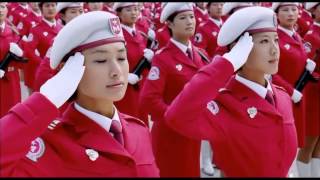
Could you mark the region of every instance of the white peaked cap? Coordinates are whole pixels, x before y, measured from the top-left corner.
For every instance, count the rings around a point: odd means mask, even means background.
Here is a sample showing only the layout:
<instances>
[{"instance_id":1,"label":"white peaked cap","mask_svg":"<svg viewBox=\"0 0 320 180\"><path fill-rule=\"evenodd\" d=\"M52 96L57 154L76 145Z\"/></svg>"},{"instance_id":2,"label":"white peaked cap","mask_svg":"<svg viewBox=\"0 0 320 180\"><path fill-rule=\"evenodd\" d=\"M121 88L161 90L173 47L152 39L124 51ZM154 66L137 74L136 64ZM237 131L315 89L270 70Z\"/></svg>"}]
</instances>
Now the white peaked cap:
<instances>
[{"instance_id":1,"label":"white peaked cap","mask_svg":"<svg viewBox=\"0 0 320 180\"><path fill-rule=\"evenodd\" d=\"M272 9L275 11L277 11L279 7L284 6L288 6L293 5L298 7L299 3L289 2L282 2L278 3L280 2L274 3L276 2L272 3Z\"/></svg>"},{"instance_id":2,"label":"white peaked cap","mask_svg":"<svg viewBox=\"0 0 320 180\"><path fill-rule=\"evenodd\" d=\"M57 7L57 12L59 12L64 9L66 8L77 7L83 7L83 3L77 2L58 2Z\"/></svg>"},{"instance_id":3,"label":"white peaked cap","mask_svg":"<svg viewBox=\"0 0 320 180\"><path fill-rule=\"evenodd\" d=\"M160 20L161 23L164 23L172 14L177 13L183 12L186 11L193 11L193 7L192 3L173 2L168 2L164 7L161 13Z\"/></svg>"},{"instance_id":4,"label":"white peaked cap","mask_svg":"<svg viewBox=\"0 0 320 180\"><path fill-rule=\"evenodd\" d=\"M252 3L236 2L227 2L229 3L224 3L222 11L222 15L227 15L233 10L237 8L241 8L245 7L252 6Z\"/></svg>"},{"instance_id":5,"label":"white peaked cap","mask_svg":"<svg viewBox=\"0 0 320 180\"><path fill-rule=\"evenodd\" d=\"M310 10L314 7L316 7L319 3L320 5L320 2L307 2L305 5L306 10Z\"/></svg>"},{"instance_id":6,"label":"white peaked cap","mask_svg":"<svg viewBox=\"0 0 320 180\"><path fill-rule=\"evenodd\" d=\"M219 46L226 46L230 44L240 37L243 33L247 31L250 33L264 32L273 31L275 32L277 27L277 20L276 15L273 10L269 8L257 6L253 6L251 7L247 7L239 10L233 13L226 21L222 26L218 35L217 42Z\"/></svg>"},{"instance_id":7,"label":"white peaked cap","mask_svg":"<svg viewBox=\"0 0 320 180\"><path fill-rule=\"evenodd\" d=\"M114 42L125 42L121 26L119 17L111 13L103 11L93 11L77 16L71 21L63 27L55 38L53 43L52 48L50 55L50 65L53 70L58 66L61 61L67 58L74 53L87 49Z\"/></svg>"},{"instance_id":8,"label":"white peaked cap","mask_svg":"<svg viewBox=\"0 0 320 180\"><path fill-rule=\"evenodd\" d=\"M138 3L136 2L126 2L128 3L124 2L116 2L118 3L114 3L113 8L114 12L115 11L119 8L121 8L133 6L138 6Z\"/></svg>"}]
</instances>

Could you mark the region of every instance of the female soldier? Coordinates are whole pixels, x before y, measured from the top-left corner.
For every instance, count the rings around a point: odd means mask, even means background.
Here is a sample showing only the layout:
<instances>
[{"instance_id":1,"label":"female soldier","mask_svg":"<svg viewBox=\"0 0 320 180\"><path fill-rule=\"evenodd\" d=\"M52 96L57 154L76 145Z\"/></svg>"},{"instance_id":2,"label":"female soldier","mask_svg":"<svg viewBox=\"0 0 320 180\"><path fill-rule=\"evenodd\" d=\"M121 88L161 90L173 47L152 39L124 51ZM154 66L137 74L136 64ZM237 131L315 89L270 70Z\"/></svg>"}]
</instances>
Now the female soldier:
<instances>
[{"instance_id":1,"label":"female soldier","mask_svg":"<svg viewBox=\"0 0 320 180\"><path fill-rule=\"evenodd\" d=\"M306 122L306 142L304 147L300 149L298 156L298 160L304 163L306 168L305 171L307 172L302 172L301 175L309 177L320 177L320 120L320 82L315 83L309 83L305 89L306 93L304 98L307 100L305 108L307 113L305 114ZM315 2L311 3L306 3L306 7L313 15L314 19L314 23L310 26L310 30L304 35L305 44L304 44L307 49L308 57L316 62L317 66L313 74L319 76L320 70L319 66L320 60L320 3ZM300 171L304 171L301 168Z\"/></svg>"},{"instance_id":2,"label":"female soldier","mask_svg":"<svg viewBox=\"0 0 320 180\"><path fill-rule=\"evenodd\" d=\"M89 176L119 176L123 177L148 176L158 176L158 170L155 164L148 130L142 121L118 112L113 102L121 99L124 95L127 86L128 64L124 39L121 29L119 18L110 13L99 11L94 11L79 16L65 26L54 40L50 60L51 68L56 68L61 61L68 59L64 66L59 73L45 83L40 89L40 93L36 92L24 102L13 107L9 113L0 120L0 157L0 176L76 176L80 177ZM74 94L75 101L68 107L61 121L53 120L59 114L57 109Z\"/></svg>"},{"instance_id":3,"label":"female soldier","mask_svg":"<svg viewBox=\"0 0 320 180\"><path fill-rule=\"evenodd\" d=\"M195 31L195 19L192 3L168 3L164 8L161 15L161 22L167 21L168 25L172 34L172 37L165 47L158 51L152 62L152 66L142 91L141 94L141 101L142 107L146 109L151 114L151 118L154 123L152 129L152 142L157 164L160 170L160 176L165 177L200 177L200 165L199 161L200 151L200 141L196 140L192 140L174 131L164 123L164 113L171 102L182 89L185 84L197 71L201 67L207 63L207 59L204 60L200 57L206 58L203 52L200 52L198 48L192 45L190 40Z\"/></svg>"},{"instance_id":4,"label":"female soldier","mask_svg":"<svg viewBox=\"0 0 320 180\"><path fill-rule=\"evenodd\" d=\"M294 102L293 106L293 110L298 137L298 144L300 148L304 147L305 141L305 117L303 107L306 102L304 98L302 98L305 93L304 91L300 92L300 91L294 88L301 75L305 69L312 72L312 66L314 69L315 63L309 59L303 46L302 39L299 35L294 29L298 16L298 3L274 3L272 8L277 14L279 24L278 28L279 40L280 53L279 70L277 74L273 75L273 83L284 87L291 97L292 101ZM297 163L298 170L301 170L300 173L303 177L302 172L305 168L305 164L298 160Z\"/></svg>"},{"instance_id":5,"label":"female soldier","mask_svg":"<svg viewBox=\"0 0 320 180\"><path fill-rule=\"evenodd\" d=\"M126 43L126 45L128 48L129 73L128 80L129 85L124 98L120 101L116 102L116 104L120 111L121 111L135 117L138 117L142 120L148 125L148 118L145 112L143 107L138 104L138 100L140 95L140 92L148 72L148 70L144 70L142 77L138 77L136 74L132 73L141 60L146 59L150 64L154 54L152 50L147 48L147 43L146 38L143 37L140 30L136 28L136 24L139 13L140 15L140 10L137 3L114 3L114 9L117 13L118 17L120 18L123 31Z\"/></svg>"},{"instance_id":6,"label":"female soldier","mask_svg":"<svg viewBox=\"0 0 320 180\"><path fill-rule=\"evenodd\" d=\"M38 67L43 58L44 58L47 51L52 44L54 38L62 28L62 25L55 20L56 13L56 2L41 2L39 4L43 17L42 21L33 28L32 27L29 33L27 42L23 44L25 55L29 60L25 67L25 85L34 92L34 86L35 74Z\"/></svg>"},{"instance_id":7,"label":"female soldier","mask_svg":"<svg viewBox=\"0 0 320 180\"><path fill-rule=\"evenodd\" d=\"M60 16L60 20L63 26L70 22L71 20L80 15L83 13L83 3L76 3L74 2L70 3L63 2L59 2L57 6L57 12L58 12ZM41 86L56 73L57 73L57 70L52 70L50 67L49 59L51 48L50 46L43 60L41 61L39 66L36 71L34 83L34 89L35 91L39 91Z\"/></svg>"},{"instance_id":8,"label":"female soldier","mask_svg":"<svg viewBox=\"0 0 320 180\"><path fill-rule=\"evenodd\" d=\"M198 71L188 83L167 109L165 116L166 123L182 134L194 139L209 139L213 144L215 154L214 159L217 166L228 176L286 176L295 156L297 148L296 132L292 112L290 108L292 101L283 88L273 85L265 78L265 74L273 74L277 72L279 59L279 49L275 13L268 8L260 7L248 7L239 10L230 16L221 28L218 37L218 45L233 47L229 52L222 56L216 56L211 63Z\"/></svg>"}]
</instances>

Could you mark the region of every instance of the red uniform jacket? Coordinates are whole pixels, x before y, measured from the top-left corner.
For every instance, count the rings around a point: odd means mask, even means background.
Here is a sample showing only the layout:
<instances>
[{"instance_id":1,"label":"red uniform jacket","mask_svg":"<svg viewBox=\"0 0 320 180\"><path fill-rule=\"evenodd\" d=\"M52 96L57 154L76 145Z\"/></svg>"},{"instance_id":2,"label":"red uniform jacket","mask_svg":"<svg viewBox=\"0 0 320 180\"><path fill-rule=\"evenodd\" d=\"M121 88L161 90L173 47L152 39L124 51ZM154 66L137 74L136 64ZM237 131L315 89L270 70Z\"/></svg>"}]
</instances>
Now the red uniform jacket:
<instances>
[{"instance_id":1,"label":"red uniform jacket","mask_svg":"<svg viewBox=\"0 0 320 180\"><path fill-rule=\"evenodd\" d=\"M16 26L17 26L17 24L31 12L31 9L29 5L28 5L26 9L21 6L22 5L18 5L15 7L9 12L8 17L11 22Z\"/></svg>"},{"instance_id":2,"label":"red uniform jacket","mask_svg":"<svg viewBox=\"0 0 320 180\"><path fill-rule=\"evenodd\" d=\"M196 140L207 139L213 144L214 150L214 163L224 172L227 177L233 176L240 177L248 176L257 177L263 176L268 177L286 177L289 169L295 157L297 149L297 139L293 115L290 107L292 103L290 98L283 88L272 86L276 104L277 105L273 106L250 89L233 78L233 66L226 60L221 57L216 57L212 63L199 70L197 74L186 84L183 90L175 99L167 109L165 117L166 122L173 128L180 133L188 137Z\"/></svg>"},{"instance_id":3,"label":"red uniform jacket","mask_svg":"<svg viewBox=\"0 0 320 180\"><path fill-rule=\"evenodd\" d=\"M152 67L146 80L141 94L141 106L151 114L151 118L154 122L152 130L153 149L160 172L160 177L199 177L200 175L199 169L200 141L192 140L176 132L167 126L164 122L164 113L172 101L183 88L186 83L197 71L201 67L205 64L198 53L199 49L194 46L192 47L193 51L194 62L185 55L176 45L169 41L167 46L157 52L152 63Z\"/></svg>"},{"instance_id":4,"label":"red uniform jacket","mask_svg":"<svg viewBox=\"0 0 320 180\"><path fill-rule=\"evenodd\" d=\"M285 88L291 97L292 96L295 85L305 68L307 57L301 38L299 36L299 41L295 40L286 33L279 29L278 29L280 56L278 73L275 75L273 75L273 83ZM305 100L303 97L300 103L293 105L293 109L298 136L299 142L299 147L302 147L304 145L305 129L305 121L303 109L303 105ZM300 92L303 93L305 92Z\"/></svg>"},{"instance_id":5,"label":"red uniform jacket","mask_svg":"<svg viewBox=\"0 0 320 180\"><path fill-rule=\"evenodd\" d=\"M200 9L199 7L195 7L194 10L194 12L196 20L196 30L197 28L200 24L200 23L205 22L209 19L209 16L207 12Z\"/></svg>"},{"instance_id":6,"label":"red uniform jacket","mask_svg":"<svg viewBox=\"0 0 320 180\"><path fill-rule=\"evenodd\" d=\"M156 38L159 44L158 47L158 49L160 49L166 45L170 39L171 37L169 29L167 25L165 25L159 29L157 29L156 34Z\"/></svg>"},{"instance_id":7,"label":"red uniform jacket","mask_svg":"<svg viewBox=\"0 0 320 180\"><path fill-rule=\"evenodd\" d=\"M136 177L158 177L159 173L155 163L152 151L149 131L141 121L129 116L119 113L120 118L123 130L124 146L120 145L111 135L93 121L88 118L76 110L72 103L68 108L61 121L53 121L58 112L54 105L39 93L35 93L27 101L12 108L9 114L3 117L0 121L0 128L1 132L0 141L1 145L0 148L0 176L27 177L25 176L44 177ZM92 149L98 153L97 159L91 161L86 152L87 149Z\"/></svg>"},{"instance_id":8,"label":"red uniform jacket","mask_svg":"<svg viewBox=\"0 0 320 180\"><path fill-rule=\"evenodd\" d=\"M145 17L146 16L142 16L140 17L139 17L135 25L136 25L136 28L146 34L147 34L151 24L150 20Z\"/></svg>"},{"instance_id":9,"label":"red uniform jacket","mask_svg":"<svg viewBox=\"0 0 320 180\"><path fill-rule=\"evenodd\" d=\"M25 72L25 82L28 87L33 89L36 70L41 61L44 57L47 52L47 51L51 46L53 42L54 37L58 34L62 27L63 26L58 23L57 22L55 27L50 27L43 19L39 24L30 30L30 33L28 37L28 41L25 46L26 57L30 60L29 61L26 67ZM39 56L35 54L36 49L39 53Z\"/></svg>"},{"instance_id":10,"label":"red uniform jacket","mask_svg":"<svg viewBox=\"0 0 320 180\"><path fill-rule=\"evenodd\" d=\"M312 15L306 10L302 8L304 7L301 7L301 10L299 12L299 16L297 22L297 31L302 37L306 34L313 22Z\"/></svg>"},{"instance_id":11,"label":"red uniform jacket","mask_svg":"<svg viewBox=\"0 0 320 180\"><path fill-rule=\"evenodd\" d=\"M17 27L19 31L21 36L25 35L28 36L30 32L30 29L34 27L39 23L41 22L42 18L42 16L38 16L34 13L31 11L25 18L21 18L19 23L18 23Z\"/></svg>"},{"instance_id":12,"label":"red uniform jacket","mask_svg":"<svg viewBox=\"0 0 320 180\"><path fill-rule=\"evenodd\" d=\"M198 26L196 34L195 33L194 43L196 46L206 50L206 51L210 58L213 58L215 54L215 50L218 48L217 41L218 34L221 28L212 21L210 19L205 22L202 23Z\"/></svg>"},{"instance_id":13,"label":"red uniform jacket","mask_svg":"<svg viewBox=\"0 0 320 180\"><path fill-rule=\"evenodd\" d=\"M147 114L144 113L142 108L138 103L139 95L140 91L143 86L143 84L144 80L147 75L147 69L146 71L142 73L142 80L141 80L134 86L133 86L129 84L128 85L125 95L123 99L115 103L118 109L122 112L132 116L137 117L147 123ZM146 47L146 43L147 43L146 39L143 37L139 31L137 31L136 36L133 37L129 32L123 28L123 32L126 43L127 50L127 55L129 63L129 73L133 72L136 66L140 61L143 57L143 51Z\"/></svg>"},{"instance_id":14,"label":"red uniform jacket","mask_svg":"<svg viewBox=\"0 0 320 180\"><path fill-rule=\"evenodd\" d=\"M17 103L21 101L20 82L19 74L18 69L23 67L23 65L12 61L11 62L8 67L3 71L5 71L5 75L0 80L0 117L7 113L9 109ZM0 31L0 63L1 63L3 59L7 54L9 51L10 46L10 42L14 42L17 43L20 38L11 28L6 22L5 27L3 32Z\"/></svg>"},{"instance_id":15,"label":"red uniform jacket","mask_svg":"<svg viewBox=\"0 0 320 180\"><path fill-rule=\"evenodd\" d=\"M320 81L316 82L318 83L313 83L311 82L306 85L305 89L306 93L304 98L306 99L305 109L306 111L305 118L307 119L306 124L306 135L311 136L320 136ZM305 46L308 54L308 57L316 62L316 68L313 74L315 76L319 76L320 72L320 26L315 24L313 24L310 28L310 29L306 34L304 37L305 42Z\"/></svg>"}]
</instances>

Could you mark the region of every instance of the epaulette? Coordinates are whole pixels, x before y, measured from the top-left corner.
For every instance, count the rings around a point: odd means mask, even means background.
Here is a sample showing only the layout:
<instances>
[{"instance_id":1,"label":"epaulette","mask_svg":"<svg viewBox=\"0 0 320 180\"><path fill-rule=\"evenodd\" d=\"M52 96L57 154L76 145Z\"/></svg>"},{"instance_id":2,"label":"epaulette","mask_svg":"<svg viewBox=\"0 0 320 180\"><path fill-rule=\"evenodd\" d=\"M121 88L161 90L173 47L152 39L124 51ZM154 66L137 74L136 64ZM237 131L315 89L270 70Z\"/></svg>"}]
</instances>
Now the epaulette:
<instances>
[{"instance_id":1,"label":"epaulette","mask_svg":"<svg viewBox=\"0 0 320 180\"><path fill-rule=\"evenodd\" d=\"M287 93L288 93L286 89L284 87L273 84L273 88L274 86L275 88L283 91Z\"/></svg>"},{"instance_id":2,"label":"epaulette","mask_svg":"<svg viewBox=\"0 0 320 180\"><path fill-rule=\"evenodd\" d=\"M126 114L122 114L123 118L127 121L134 122L140 125L147 127L147 125L141 120L132 116Z\"/></svg>"}]
</instances>

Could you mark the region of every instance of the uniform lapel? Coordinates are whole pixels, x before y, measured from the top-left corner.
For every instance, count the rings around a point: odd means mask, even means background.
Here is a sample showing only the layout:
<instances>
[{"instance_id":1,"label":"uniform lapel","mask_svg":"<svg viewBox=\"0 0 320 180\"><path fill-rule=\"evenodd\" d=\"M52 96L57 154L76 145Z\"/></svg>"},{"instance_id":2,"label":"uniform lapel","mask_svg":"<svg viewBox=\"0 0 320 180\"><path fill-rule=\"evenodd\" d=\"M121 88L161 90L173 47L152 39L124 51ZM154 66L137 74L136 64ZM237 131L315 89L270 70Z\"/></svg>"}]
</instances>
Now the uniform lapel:
<instances>
[{"instance_id":1,"label":"uniform lapel","mask_svg":"<svg viewBox=\"0 0 320 180\"><path fill-rule=\"evenodd\" d=\"M229 82L228 86L227 84L227 89L232 91L232 94L243 103L245 107L243 108L247 109L251 107L255 107L259 111L270 114L282 117L281 116L277 110L277 105L275 106L273 106L264 99L262 98L252 90L247 87L241 83L239 82L233 77ZM277 100L275 100L276 102L277 104Z\"/></svg>"},{"instance_id":2,"label":"uniform lapel","mask_svg":"<svg viewBox=\"0 0 320 180\"><path fill-rule=\"evenodd\" d=\"M93 121L81 113L77 111L74 107L74 106L73 102L68 108L68 109L64 115L67 120L66 124L67 123L70 124L74 127L75 133L78 138L77 137L77 142L81 145L87 148L93 149L99 151L131 157L122 145L117 142L111 135L111 134L107 132L101 127ZM126 144L126 138L124 141L125 141Z\"/></svg>"},{"instance_id":3,"label":"uniform lapel","mask_svg":"<svg viewBox=\"0 0 320 180\"><path fill-rule=\"evenodd\" d=\"M138 140L139 142L137 135L136 135L137 133L133 131L133 129L128 126L130 126L128 122L125 119L124 115L120 113L119 114L119 115L122 127L123 132L124 146L127 151L132 155L136 151L137 145Z\"/></svg>"},{"instance_id":4,"label":"uniform lapel","mask_svg":"<svg viewBox=\"0 0 320 180\"><path fill-rule=\"evenodd\" d=\"M197 68L197 66L186 56L188 55L186 55L175 45L171 42L171 39L168 45L168 48L171 49L174 59L175 59L181 63L188 66L195 68ZM194 57L194 52L193 55Z\"/></svg>"}]
</instances>

